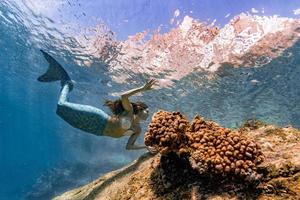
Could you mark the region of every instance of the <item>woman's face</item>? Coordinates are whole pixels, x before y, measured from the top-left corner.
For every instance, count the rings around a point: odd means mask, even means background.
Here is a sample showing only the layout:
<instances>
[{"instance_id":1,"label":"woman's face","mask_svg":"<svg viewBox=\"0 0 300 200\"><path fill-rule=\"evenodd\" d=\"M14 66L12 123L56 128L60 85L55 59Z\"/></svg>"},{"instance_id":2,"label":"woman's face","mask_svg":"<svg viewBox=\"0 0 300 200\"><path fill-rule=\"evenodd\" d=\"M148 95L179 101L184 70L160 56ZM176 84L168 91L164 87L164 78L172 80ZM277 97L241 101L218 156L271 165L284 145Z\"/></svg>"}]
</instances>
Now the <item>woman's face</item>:
<instances>
[{"instance_id":1,"label":"woman's face","mask_svg":"<svg viewBox=\"0 0 300 200\"><path fill-rule=\"evenodd\" d=\"M143 109L139 110L137 114L140 119L142 120L146 120L147 119L149 115L149 111L147 107L146 109Z\"/></svg>"}]
</instances>

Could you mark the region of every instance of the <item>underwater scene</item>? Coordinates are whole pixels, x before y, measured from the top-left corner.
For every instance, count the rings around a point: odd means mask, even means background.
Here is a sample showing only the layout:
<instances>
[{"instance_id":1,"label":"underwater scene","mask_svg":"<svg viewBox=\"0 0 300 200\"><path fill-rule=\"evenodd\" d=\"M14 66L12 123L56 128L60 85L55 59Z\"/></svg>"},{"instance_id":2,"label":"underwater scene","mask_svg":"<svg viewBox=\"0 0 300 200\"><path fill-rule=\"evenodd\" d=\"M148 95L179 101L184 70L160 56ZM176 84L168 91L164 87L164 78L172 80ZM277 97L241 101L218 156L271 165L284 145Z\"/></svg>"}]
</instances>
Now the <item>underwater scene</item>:
<instances>
[{"instance_id":1,"label":"underwater scene","mask_svg":"<svg viewBox=\"0 0 300 200\"><path fill-rule=\"evenodd\" d=\"M0 200L18 200L77 199L117 200L133 199L137 200L228 199L300 199L300 1L288 0L185 0L160 1L154 0L0 0Z\"/></svg>"}]
</instances>

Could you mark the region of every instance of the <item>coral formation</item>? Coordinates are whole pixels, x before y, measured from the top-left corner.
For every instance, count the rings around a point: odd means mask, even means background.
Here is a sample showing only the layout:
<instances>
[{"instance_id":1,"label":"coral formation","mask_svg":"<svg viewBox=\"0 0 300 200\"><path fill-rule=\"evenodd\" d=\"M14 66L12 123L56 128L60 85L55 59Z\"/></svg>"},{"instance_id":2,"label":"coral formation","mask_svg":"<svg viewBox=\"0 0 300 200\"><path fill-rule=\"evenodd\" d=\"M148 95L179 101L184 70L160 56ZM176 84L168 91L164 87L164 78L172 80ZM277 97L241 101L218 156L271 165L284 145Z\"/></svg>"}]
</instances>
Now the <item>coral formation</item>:
<instances>
[{"instance_id":1,"label":"coral formation","mask_svg":"<svg viewBox=\"0 0 300 200\"><path fill-rule=\"evenodd\" d=\"M256 172L256 166L262 162L264 158L262 154L261 149L257 143L238 132L231 131L230 129L224 128L212 121L206 121L199 116L195 116L191 124L188 121L180 112L174 112L158 111L153 117L151 122L145 135L145 145L157 148L162 155L167 155L171 152L175 152L180 157L187 157L192 168L196 170L200 174L217 174L237 176L249 181L257 180L261 177Z\"/></svg>"},{"instance_id":2,"label":"coral formation","mask_svg":"<svg viewBox=\"0 0 300 200\"><path fill-rule=\"evenodd\" d=\"M152 146L158 149L161 154L166 154L170 152L179 152L181 153L186 152L186 149L188 141L187 136L185 133L189 127L189 123L187 119L179 112L172 112L172 113L160 110L153 117L151 122L148 127L148 131L145 136L145 144L148 146Z\"/></svg>"},{"instance_id":3,"label":"coral formation","mask_svg":"<svg viewBox=\"0 0 300 200\"><path fill-rule=\"evenodd\" d=\"M181 158L173 152L161 156L159 160L159 163L155 169L152 173L150 178L152 185L152 186L155 190L157 194L162 194L175 188L181 185L182 185L190 180L194 180L198 178L199 178L199 174L194 170L193 171L191 167L188 159Z\"/></svg>"},{"instance_id":4,"label":"coral formation","mask_svg":"<svg viewBox=\"0 0 300 200\"><path fill-rule=\"evenodd\" d=\"M262 154L260 146L256 143L238 132L231 131L230 129L224 128L211 121L206 121L198 115L193 120L188 133L189 143L194 150L190 157L190 161L193 168L197 169L201 173L209 171L214 173L226 175L229 174L234 174L252 181L261 178L256 172L256 166L262 162L264 158Z\"/></svg>"}]
</instances>

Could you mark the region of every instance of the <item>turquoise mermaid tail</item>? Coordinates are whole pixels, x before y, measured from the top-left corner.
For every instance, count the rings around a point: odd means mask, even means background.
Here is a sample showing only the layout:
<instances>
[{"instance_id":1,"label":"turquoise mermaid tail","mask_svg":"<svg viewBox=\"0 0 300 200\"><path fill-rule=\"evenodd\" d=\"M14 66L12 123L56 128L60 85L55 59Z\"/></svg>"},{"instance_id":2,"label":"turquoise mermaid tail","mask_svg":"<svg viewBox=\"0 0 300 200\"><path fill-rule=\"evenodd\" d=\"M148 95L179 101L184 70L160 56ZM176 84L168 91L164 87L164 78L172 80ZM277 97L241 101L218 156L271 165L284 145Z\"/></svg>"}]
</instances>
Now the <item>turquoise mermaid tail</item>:
<instances>
[{"instance_id":1,"label":"turquoise mermaid tail","mask_svg":"<svg viewBox=\"0 0 300 200\"><path fill-rule=\"evenodd\" d=\"M72 126L79 129L84 131L90 133L97 135L103 135L103 130L104 130L109 117L110 116L103 111L102 110L92 106L73 103L67 101L67 96L70 90L69 84L65 84L62 89L60 97L58 102L57 107L56 113L63 119L67 122Z\"/></svg>"},{"instance_id":2,"label":"turquoise mermaid tail","mask_svg":"<svg viewBox=\"0 0 300 200\"><path fill-rule=\"evenodd\" d=\"M52 57L47 53L42 50L41 51L48 62L49 66L47 72L39 77L38 76L38 81L43 82L61 81L62 88L57 106L56 113L63 119L72 126L81 130L97 135L103 135L103 131L107 123L109 116L102 110L92 106L79 104L68 102L68 97L69 92L73 89L73 82L67 73L61 65Z\"/></svg>"}]
</instances>

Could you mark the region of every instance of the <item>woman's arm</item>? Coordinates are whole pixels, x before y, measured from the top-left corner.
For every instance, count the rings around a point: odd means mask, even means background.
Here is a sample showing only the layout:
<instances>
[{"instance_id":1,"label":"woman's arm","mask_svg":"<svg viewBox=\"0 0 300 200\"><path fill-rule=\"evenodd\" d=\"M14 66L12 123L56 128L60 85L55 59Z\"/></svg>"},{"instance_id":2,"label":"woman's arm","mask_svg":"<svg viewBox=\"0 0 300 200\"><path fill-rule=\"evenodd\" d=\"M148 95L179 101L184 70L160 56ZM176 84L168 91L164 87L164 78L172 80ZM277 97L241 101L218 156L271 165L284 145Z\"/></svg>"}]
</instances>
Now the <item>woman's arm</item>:
<instances>
[{"instance_id":1,"label":"woman's arm","mask_svg":"<svg viewBox=\"0 0 300 200\"><path fill-rule=\"evenodd\" d=\"M144 145L138 145L134 144L141 132L141 130L139 130L132 134L128 140L126 147L127 150L135 150L148 148Z\"/></svg>"},{"instance_id":2,"label":"woman's arm","mask_svg":"<svg viewBox=\"0 0 300 200\"><path fill-rule=\"evenodd\" d=\"M140 134L141 132L141 128L136 126L135 131L130 137L128 140L126 147L127 150L132 150L147 149L151 154L155 154L158 153L158 150L152 147L150 147L143 145L136 145L134 144L136 140Z\"/></svg>"},{"instance_id":3,"label":"woman's arm","mask_svg":"<svg viewBox=\"0 0 300 200\"><path fill-rule=\"evenodd\" d=\"M133 95L140 92L150 90L154 88L150 88L156 83L156 81L155 79L151 79L151 80L144 85L144 86L133 89L126 92L121 95L121 99L123 108L127 111L131 111L132 110L132 106L128 98Z\"/></svg>"},{"instance_id":4,"label":"woman's arm","mask_svg":"<svg viewBox=\"0 0 300 200\"><path fill-rule=\"evenodd\" d=\"M128 98L129 98L129 96L133 95L139 92L143 91L143 87L138 87L140 88L133 89L126 92L121 95L121 99L123 108L127 111L131 111L132 110L132 106Z\"/></svg>"}]
</instances>

